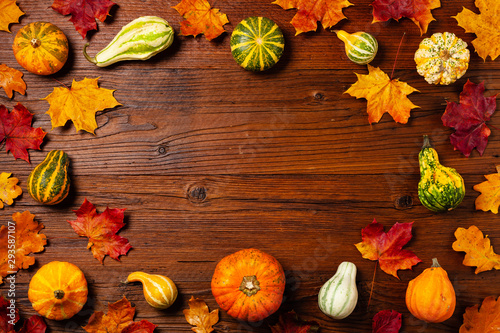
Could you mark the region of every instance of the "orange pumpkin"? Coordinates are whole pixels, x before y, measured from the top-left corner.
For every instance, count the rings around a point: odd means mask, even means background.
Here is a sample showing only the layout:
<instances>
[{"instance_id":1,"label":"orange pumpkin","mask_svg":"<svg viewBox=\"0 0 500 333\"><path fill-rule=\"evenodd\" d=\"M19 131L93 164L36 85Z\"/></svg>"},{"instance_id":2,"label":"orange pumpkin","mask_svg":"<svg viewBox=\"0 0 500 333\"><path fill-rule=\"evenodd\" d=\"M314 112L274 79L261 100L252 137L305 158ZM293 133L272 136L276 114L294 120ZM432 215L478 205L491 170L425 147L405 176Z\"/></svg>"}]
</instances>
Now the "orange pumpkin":
<instances>
[{"instance_id":1,"label":"orange pumpkin","mask_svg":"<svg viewBox=\"0 0 500 333\"><path fill-rule=\"evenodd\" d=\"M282 300L285 287L285 275L282 267L278 261L272 256L256 249L244 249L223 258L217 265L211 281L211 286L212 292L220 308L226 311L231 316L240 320L252 322L260 321L273 313L280 307Z\"/></svg>"},{"instance_id":2,"label":"orange pumpkin","mask_svg":"<svg viewBox=\"0 0 500 333\"><path fill-rule=\"evenodd\" d=\"M68 40L63 31L53 24L44 22L35 22L27 25L20 29L14 38L13 47L14 54L16 59L21 66L32 73L40 75L48 75L53 74L60 70L68 59Z\"/></svg>"},{"instance_id":3,"label":"orange pumpkin","mask_svg":"<svg viewBox=\"0 0 500 333\"><path fill-rule=\"evenodd\" d=\"M456 298L453 286L450 281L447 273L439 264L436 258L434 258L432 266L426 269L418 276L409 282L406 294L406 303L408 308L412 315L421 320L431 323L439 323L444 321L451 317L454 311L456 304Z\"/></svg>"},{"instance_id":4,"label":"orange pumpkin","mask_svg":"<svg viewBox=\"0 0 500 333\"><path fill-rule=\"evenodd\" d=\"M28 298L35 310L41 315L49 319L57 320L61 320L70 318L80 311L86 302L88 293L87 282L82 271L75 265L67 262L53 261L41 267L32 278L29 285Z\"/></svg>"}]
</instances>

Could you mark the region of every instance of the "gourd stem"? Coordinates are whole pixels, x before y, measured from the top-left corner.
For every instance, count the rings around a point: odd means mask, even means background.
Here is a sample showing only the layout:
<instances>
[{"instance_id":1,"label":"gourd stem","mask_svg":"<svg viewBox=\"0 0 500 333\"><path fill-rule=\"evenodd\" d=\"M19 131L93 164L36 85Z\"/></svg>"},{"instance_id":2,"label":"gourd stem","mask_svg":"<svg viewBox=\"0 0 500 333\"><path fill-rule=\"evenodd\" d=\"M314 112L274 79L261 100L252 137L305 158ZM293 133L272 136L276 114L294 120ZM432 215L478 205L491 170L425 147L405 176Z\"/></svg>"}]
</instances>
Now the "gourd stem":
<instances>
[{"instance_id":1,"label":"gourd stem","mask_svg":"<svg viewBox=\"0 0 500 333\"><path fill-rule=\"evenodd\" d=\"M432 147L428 135L424 135L423 138L423 142L422 149L426 148L430 148Z\"/></svg>"},{"instance_id":2,"label":"gourd stem","mask_svg":"<svg viewBox=\"0 0 500 333\"><path fill-rule=\"evenodd\" d=\"M32 38L30 42L32 47L35 48L39 47L41 45L41 41L37 38Z\"/></svg>"},{"instance_id":3,"label":"gourd stem","mask_svg":"<svg viewBox=\"0 0 500 333\"><path fill-rule=\"evenodd\" d=\"M432 259L433 263L431 267L441 267L438 262L437 258L434 258Z\"/></svg>"},{"instance_id":4,"label":"gourd stem","mask_svg":"<svg viewBox=\"0 0 500 333\"><path fill-rule=\"evenodd\" d=\"M55 298L60 300L61 299L63 298L65 294L63 290L55 290L54 292L54 296Z\"/></svg>"},{"instance_id":5,"label":"gourd stem","mask_svg":"<svg viewBox=\"0 0 500 333\"><path fill-rule=\"evenodd\" d=\"M87 48L89 44L90 43L86 43L83 48L83 54L88 61L94 64L97 64L97 62L94 56L94 58L93 58L88 55L86 51Z\"/></svg>"},{"instance_id":6,"label":"gourd stem","mask_svg":"<svg viewBox=\"0 0 500 333\"><path fill-rule=\"evenodd\" d=\"M245 276L243 277L241 285L240 284L239 290L243 292L246 296L252 296L256 294L261 288L260 289L260 284L255 275L251 276Z\"/></svg>"}]
</instances>

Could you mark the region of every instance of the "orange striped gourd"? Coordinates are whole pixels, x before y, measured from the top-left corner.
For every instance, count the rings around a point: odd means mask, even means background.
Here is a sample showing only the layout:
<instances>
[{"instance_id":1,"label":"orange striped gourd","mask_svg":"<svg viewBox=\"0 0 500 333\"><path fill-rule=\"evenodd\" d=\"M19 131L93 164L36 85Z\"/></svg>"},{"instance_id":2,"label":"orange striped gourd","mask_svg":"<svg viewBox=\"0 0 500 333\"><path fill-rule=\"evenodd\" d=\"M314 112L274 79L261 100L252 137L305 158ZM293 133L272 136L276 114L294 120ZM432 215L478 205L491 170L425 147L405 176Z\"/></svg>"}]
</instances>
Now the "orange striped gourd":
<instances>
[{"instance_id":1,"label":"orange striped gourd","mask_svg":"<svg viewBox=\"0 0 500 333\"><path fill-rule=\"evenodd\" d=\"M143 272L134 272L129 275L124 283L135 282L141 282L143 285L143 291L145 299L152 307L160 309L165 309L171 306L177 298L178 291L173 281L168 277L161 275L150 274Z\"/></svg>"},{"instance_id":2,"label":"orange striped gourd","mask_svg":"<svg viewBox=\"0 0 500 333\"><path fill-rule=\"evenodd\" d=\"M40 268L32 278L29 285L28 298L34 309L41 315L49 319L56 320L64 320L72 317L81 310L87 301L88 291L87 282L83 273L76 265L68 262L52 261Z\"/></svg>"},{"instance_id":3,"label":"orange striped gourd","mask_svg":"<svg viewBox=\"0 0 500 333\"><path fill-rule=\"evenodd\" d=\"M69 159L67 154L61 150L54 150L49 152L44 160L37 166L33 169L28 178L27 185L29 194L37 201L44 204L53 205L59 203L66 198L69 192L70 184L70 180L68 175Z\"/></svg>"}]
</instances>

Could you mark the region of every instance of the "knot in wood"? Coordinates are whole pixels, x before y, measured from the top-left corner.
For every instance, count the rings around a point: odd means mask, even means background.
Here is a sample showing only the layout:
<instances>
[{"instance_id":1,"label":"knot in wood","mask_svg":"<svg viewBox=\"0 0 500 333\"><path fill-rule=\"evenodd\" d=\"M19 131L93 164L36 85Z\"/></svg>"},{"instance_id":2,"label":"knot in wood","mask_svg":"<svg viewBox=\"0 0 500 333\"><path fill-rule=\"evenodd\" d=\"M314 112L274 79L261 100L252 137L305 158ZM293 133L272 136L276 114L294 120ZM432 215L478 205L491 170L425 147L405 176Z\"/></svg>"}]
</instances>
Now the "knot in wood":
<instances>
[{"instance_id":1,"label":"knot in wood","mask_svg":"<svg viewBox=\"0 0 500 333\"><path fill-rule=\"evenodd\" d=\"M396 209L408 209L412 207L413 203L412 197L408 195L403 195L395 200L395 205Z\"/></svg>"},{"instance_id":2,"label":"knot in wood","mask_svg":"<svg viewBox=\"0 0 500 333\"><path fill-rule=\"evenodd\" d=\"M315 99L318 100L322 100L324 99L324 95L321 93L315 93L314 96Z\"/></svg>"},{"instance_id":3,"label":"knot in wood","mask_svg":"<svg viewBox=\"0 0 500 333\"><path fill-rule=\"evenodd\" d=\"M188 197L191 202L196 203L200 203L204 202L207 198L207 190L204 186L196 185L189 188L188 193Z\"/></svg>"},{"instance_id":4,"label":"knot in wood","mask_svg":"<svg viewBox=\"0 0 500 333\"><path fill-rule=\"evenodd\" d=\"M167 152L167 148L164 146L160 146L158 149L158 153L162 155L166 154Z\"/></svg>"}]
</instances>

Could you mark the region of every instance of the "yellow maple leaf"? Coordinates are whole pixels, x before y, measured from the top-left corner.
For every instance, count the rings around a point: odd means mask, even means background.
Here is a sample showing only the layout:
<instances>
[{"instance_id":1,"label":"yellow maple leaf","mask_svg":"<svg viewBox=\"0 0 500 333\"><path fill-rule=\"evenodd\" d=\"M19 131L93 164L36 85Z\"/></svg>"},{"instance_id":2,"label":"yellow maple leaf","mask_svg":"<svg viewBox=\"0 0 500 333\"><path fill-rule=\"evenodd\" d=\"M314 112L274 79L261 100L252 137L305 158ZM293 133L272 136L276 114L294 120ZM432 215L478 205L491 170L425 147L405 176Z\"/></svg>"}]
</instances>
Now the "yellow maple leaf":
<instances>
[{"instance_id":1,"label":"yellow maple leaf","mask_svg":"<svg viewBox=\"0 0 500 333\"><path fill-rule=\"evenodd\" d=\"M173 7L181 15L186 19L181 22L181 33L186 36L189 35L197 36L199 34L204 34L207 39L211 40L219 36L225 31L223 27L225 24L229 23L227 16L219 11L219 9L212 9L210 4L205 0L182 0L180 3Z\"/></svg>"},{"instance_id":2,"label":"yellow maple leaf","mask_svg":"<svg viewBox=\"0 0 500 333\"><path fill-rule=\"evenodd\" d=\"M51 118L52 128L65 125L68 120L72 120L75 126L77 131L84 130L93 134L97 126L95 118L96 112L109 108L121 105L112 95L115 90L111 90L98 87L98 78L92 79L85 78L81 81L73 81L71 89L64 87L55 87L53 92L43 99L48 101L50 105L50 109L46 112Z\"/></svg>"},{"instance_id":3,"label":"yellow maple leaf","mask_svg":"<svg viewBox=\"0 0 500 333\"><path fill-rule=\"evenodd\" d=\"M464 266L476 266L475 274L493 269L500 269L500 255L495 253L488 237L484 237L482 232L477 226L473 225L467 229L463 228L458 228L455 232L456 241L452 245L454 251L461 252L467 252L463 261Z\"/></svg>"},{"instance_id":4,"label":"yellow maple leaf","mask_svg":"<svg viewBox=\"0 0 500 333\"><path fill-rule=\"evenodd\" d=\"M13 202L13 199L17 198L18 196L22 194L22 190L20 186L17 185L18 179L13 177L9 178L12 174L3 172L0 175L0 209L4 208L4 203L10 206Z\"/></svg>"},{"instance_id":5,"label":"yellow maple leaf","mask_svg":"<svg viewBox=\"0 0 500 333\"><path fill-rule=\"evenodd\" d=\"M327 29L333 26L343 19L346 18L341 9L354 5L347 0L277 0L272 3L278 5L286 10L294 8L298 9L297 13L292 19L291 23L295 27L297 35L303 32L314 31L317 29L317 22L321 21L323 28Z\"/></svg>"},{"instance_id":6,"label":"yellow maple leaf","mask_svg":"<svg viewBox=\"0 0 500 333\"><path fill-rule=\"evenodd\" d=\"M218 308L210 312L208 307L203 299L196 298L195 299L193 295L189 301L188 300L189 309L183 310L186 320L189 324L193 325L192 330L197 333L208 333L214 331L213 326L219 321Z\"/></svg>"},{"instance_id":7,"label":"yellow maple leaf","mask_svg":"<svg viewBox=\"0 0 500 333\"><path fill-rule=\"evenodd\" d=\"M459 26L465 29L466 33L475 33L477 38L472 41L474 47L479 56L485 60L489 55L493 61L500 55L500 1L496 0L476 0L475 4L481 13L479 15L464 7L463 10L454 17L457 21Z\"/></svg>"},{"instance_id":8,"label":"yellow maple leaf","mask_svg":"<svg viewBox=\"0 0 500 333\"><path fill-rule=\"evenodd\" d=\"M348 90L344 92L349 94L354 97L367 99L367 111L369 115L369 123L379 122L384 113L388 112L396 122L404 124L407 123L412 108L419 108L406 97L413 92L418 91L406 83L402 82L397 79L392 79L379 68L368 65L369 75L364 75L355 73L358 79Z\"/></svg>"},{"instance_id":9,"label":"yellow maple leaf","mask_svg":"<svg viewBox=\"0 0 500 333\"><path fill-rule=\"evenodd\" d=\"M43 224L34 221L35 216L28 211L21 213L13 213L12 218L13 222L9 222L8 227L3 224L0 228L0 284L3 283L3 278L8 275L21 269L25 269L34 264L35 260L33 256L29 256L30 253L35 253L43 251L46 244L46 236L43 234L39 234L39 231L44 228ZM14 248L11 244L15 244Z\"/></svg>"},{"instance_id":10,"label":"yellow maple leaf","mask_svg":"<svg viewBox=\"0 0 500 333\"><path fill-rule=\"evenodd\" d=\"M490 210L492 213L497 214L500 203L500 173L495 173L497 174L484 175L487 180L479 184L474 185L473 190L477 191L482 193L476 198L475 203L476 210L481 210L486 211Z\"/></svg>"},{"instance_id":11,"label":"yellow maple leaf","mask_svg":"<svg viewBox=\"0 0 500 333\"><path fill-rule=\"evenodd\" d=\"M13 91L16 91L24 95L26 90L26 84L22 78L23 73L15 69L11 68L4 64L0 64L0 85L5 91L5 92L10 99L13 95Z\"/></svg>"},{"instance_id":12,"label":"yellow maple leaf","mask_svg":"<svg viewBox=\"0 0 500 333\"><path fill-rule=\"evenodd\" d=\"M21 11L17 5L15 0L2 0L0 3L0 30L10 32L9 27L10 23L18 23L20 15L21 17L25 13Z\"/></svg>"}]
</instances>

